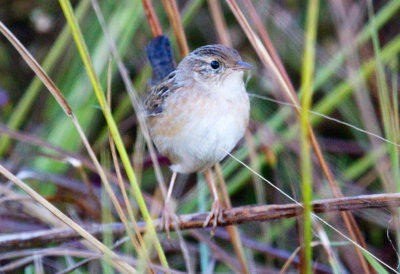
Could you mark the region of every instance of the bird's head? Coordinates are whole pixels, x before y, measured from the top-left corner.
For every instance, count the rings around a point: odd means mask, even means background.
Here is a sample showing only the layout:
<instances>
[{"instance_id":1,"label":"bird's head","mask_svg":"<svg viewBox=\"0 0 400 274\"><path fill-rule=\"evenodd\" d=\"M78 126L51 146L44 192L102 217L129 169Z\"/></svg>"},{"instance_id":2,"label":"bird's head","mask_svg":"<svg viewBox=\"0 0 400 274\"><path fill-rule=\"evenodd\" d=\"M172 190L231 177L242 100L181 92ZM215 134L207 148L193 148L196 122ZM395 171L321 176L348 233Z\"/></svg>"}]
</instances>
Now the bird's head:
<instances>
[{"instance_id":1,"label":"bird's head","mask_svg":"<svg viewBox=\"0 0 400 274\"><path fill-rule=\"evenodd\" d=\"M202 82L205 84L215 83L213 84L222 84L226 79L237 78L242 80L243 71L251 69L251 65L243 61L237 51L229 47L222 45L209 45L198 48L192 52L182 60L177 69L177 74L182 76L182 80L192 79L198 82Z\"/></svg>"}]
</instances>

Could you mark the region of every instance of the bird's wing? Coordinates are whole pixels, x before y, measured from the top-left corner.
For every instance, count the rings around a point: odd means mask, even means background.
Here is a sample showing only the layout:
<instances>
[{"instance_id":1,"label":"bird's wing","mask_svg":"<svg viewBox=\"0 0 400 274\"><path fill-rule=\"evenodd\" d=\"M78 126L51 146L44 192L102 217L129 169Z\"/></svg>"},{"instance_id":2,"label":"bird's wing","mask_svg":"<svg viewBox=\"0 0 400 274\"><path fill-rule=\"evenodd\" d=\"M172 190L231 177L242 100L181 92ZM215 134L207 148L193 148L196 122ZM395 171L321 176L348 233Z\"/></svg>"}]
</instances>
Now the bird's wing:
<instances>
[{"instance_id":1,"label":"bird's wing","mask_svg":"<svg viewBox=\"0 0 400 274\"><path fill-rule=\"evenodd\" d=\"M176 84L176 71L173 71L157 85L151 87L150 92L147 98L144 102L145 107L147 116L154 116L158 115L162 113L164 109L164 105L165 101L168 96L180 87Z\"/></svg>"}]
</instances>

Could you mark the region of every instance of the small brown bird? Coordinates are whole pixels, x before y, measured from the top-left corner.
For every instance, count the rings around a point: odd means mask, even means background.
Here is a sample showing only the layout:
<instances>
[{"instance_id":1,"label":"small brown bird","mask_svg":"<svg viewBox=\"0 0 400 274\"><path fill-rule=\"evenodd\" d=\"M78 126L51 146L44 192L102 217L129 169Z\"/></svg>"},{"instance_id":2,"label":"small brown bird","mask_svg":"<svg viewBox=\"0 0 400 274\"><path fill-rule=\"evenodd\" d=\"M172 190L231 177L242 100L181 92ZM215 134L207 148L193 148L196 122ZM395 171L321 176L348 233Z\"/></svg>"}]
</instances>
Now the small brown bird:
<instances>
[{"instance_id":1,"label":"small brown bird","mask_svg":"<svg viewBox=\"0 0 400 274\"><path fill-rule=\"evenodd\" d=\"M173 172L168 192L165 209L167 208L177 173L189 173L205 171L207 181L214 199L211 212L204 223L206 227L213 218L213 226L215 230L218 221L223 222L222 211L212 174L211 167L216 163L222 160L236 145L243 136L248 125L250 104L243 80L243 71L253 68L252 66L244 62L236 50L222 45L208 45L199 48L192 52L181 61L176 70L172 72L157 85L152 88L150 94L145 102L151 136L159 152L168 157L172 164L170 167ZM169 225L167 220L168 210L164 210L164 220L167 231Z\"/></svg>"}]
</instances>

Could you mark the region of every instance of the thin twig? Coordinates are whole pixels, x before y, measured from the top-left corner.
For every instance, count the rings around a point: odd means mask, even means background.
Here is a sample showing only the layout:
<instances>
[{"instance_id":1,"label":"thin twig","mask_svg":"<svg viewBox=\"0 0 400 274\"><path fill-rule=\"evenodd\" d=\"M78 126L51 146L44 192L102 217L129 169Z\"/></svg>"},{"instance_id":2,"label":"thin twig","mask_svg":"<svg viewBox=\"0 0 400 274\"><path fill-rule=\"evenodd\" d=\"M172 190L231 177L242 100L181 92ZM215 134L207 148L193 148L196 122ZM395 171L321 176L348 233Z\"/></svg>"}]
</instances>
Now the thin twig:
<instances>
[{"instance_id":1,"label":"thin twig","mask_svg":"<svg viewBox=\"0 0 400 274\"><path fill-rule=\"evenodd\" d=\"M218 226L223 226L273 220L286 218L290 218L301 215L303 211L302 204L292 203L281 205L268 205L246 206L227 209L223 210L223 218L225 222ZM318 213L344 211L356 210L372 208L400 207L400 193L394 193L392 194L385 194L363 195L350 197L320 200L312 202L313 212ZM19 248L56 243L80 239L80 235L68 227L64 229L54 229L31 232L0 235L0 246L10 248ZM197 213L178 216L180 223L179 225L180 229L185 229L202 228L208 212L204 213ZM101 236L103 230L107 229L117 236L125 233L124 226L120 223L115 223L111 224L103 225L94 224L96 225L83 226L88 232L97 237ZM152 220L156 228L160 231L161 227L161 219ZM139 230L145 231L145 222L138 222ZM174 226L171 223L170 230L174 230Z\"/></svg>"}]
</instances>

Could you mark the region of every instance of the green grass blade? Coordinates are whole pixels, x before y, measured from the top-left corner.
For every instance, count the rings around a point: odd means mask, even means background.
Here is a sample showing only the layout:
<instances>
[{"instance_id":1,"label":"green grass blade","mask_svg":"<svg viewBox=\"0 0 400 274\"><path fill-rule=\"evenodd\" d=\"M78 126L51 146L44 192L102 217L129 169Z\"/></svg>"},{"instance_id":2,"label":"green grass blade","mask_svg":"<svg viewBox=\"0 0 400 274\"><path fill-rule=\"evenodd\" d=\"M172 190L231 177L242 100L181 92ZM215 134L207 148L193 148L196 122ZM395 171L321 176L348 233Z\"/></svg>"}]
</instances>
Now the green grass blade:
<instances>
[{"instance_id":1,"label":"green grass blade","mask_svg":"<svg viewBox=\"0 0 400 274\"><path fill-rule=\"evenodd\" d=\"M71 3L67 0L58 0L63 10L65 16L70 27L83 62L95 92L97 98L116 145L134 193L150 234L153 239L159 258L163 266L168 268L168 263L160 243L151 218L139 186L128 155L123 144L123 142L106 101L104 93L95 73L84 39L72 10Z\"/></svg>"},{"instance_id":2,"label":"green grass blade","mask_svg":"<svg viewBox=\"0 0 400 274\"><path fill-rule=\"evenodd\" d=\"M389 274L389 272L377 261L370 255L367 253L363 251L362 251L365 257L377 273L382 274Z\"/></svg>"},{"instance_id":3,"label":"green grass blade","mask_svg":"<svg viewBox=\"0 0 400 274\"><path fill-rule=\"evenodd\" d=\"M305 260L305 265L302 265L304 273L311 273L312 269L311 265L312 259L312 248L311 244L312 238L312 223L311 216L312 210L311 206L312 196L312 169L311 154L309 124L309 109L311 108L312 96L312 82L315 65L315 53L316 33L318 22L319 4L319 0L309 0L307 11L307 22L305 38L306 42L305 44L302 74L302 91L301 104L302 108L300 112L301 130L301 166L302 184L304 209L303 222L303 233Z\"/></svg>"}]
</instances>

